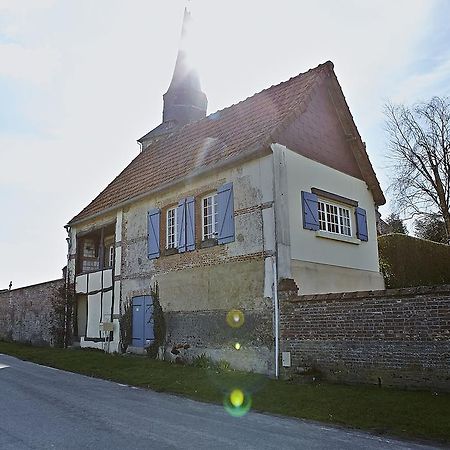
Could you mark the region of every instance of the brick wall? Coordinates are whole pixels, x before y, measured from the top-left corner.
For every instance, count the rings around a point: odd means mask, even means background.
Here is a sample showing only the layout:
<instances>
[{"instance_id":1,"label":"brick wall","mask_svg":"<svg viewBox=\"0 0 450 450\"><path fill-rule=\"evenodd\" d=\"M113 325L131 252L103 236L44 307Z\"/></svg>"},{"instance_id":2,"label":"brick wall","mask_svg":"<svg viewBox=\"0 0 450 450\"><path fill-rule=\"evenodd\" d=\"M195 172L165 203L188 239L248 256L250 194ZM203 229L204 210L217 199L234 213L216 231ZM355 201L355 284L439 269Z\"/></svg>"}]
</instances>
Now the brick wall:
<instances>
[{"instance_id":1,"label":"brick wall","mask_svg":"<svg viewBox=\"0 0 450 450\"><path fill-rule=\"evenodd\" d=\"M53 341L51 333L52 319L52 301L57 295L57 290L63 286L64 281L60 279L0 293L0 339L31 343L35 345L52 345Z\"/></svg>"},{"instance_id":2,"label":"brick wall","mask_svg":"<svg viewBox=\"0 0 450 450\"><path fill-rule=\"evenodd\" d=\"M312 369L320 371L326 379L342 382L358 382L379 384L389 386L420 387L450 390L450 285L388 290L300 296L296 295L295 287L285 285L280 295L281 317L281 351L291 352L291 367L281 369L285 377L299 375Z\"/></svg>"}]
</instances>

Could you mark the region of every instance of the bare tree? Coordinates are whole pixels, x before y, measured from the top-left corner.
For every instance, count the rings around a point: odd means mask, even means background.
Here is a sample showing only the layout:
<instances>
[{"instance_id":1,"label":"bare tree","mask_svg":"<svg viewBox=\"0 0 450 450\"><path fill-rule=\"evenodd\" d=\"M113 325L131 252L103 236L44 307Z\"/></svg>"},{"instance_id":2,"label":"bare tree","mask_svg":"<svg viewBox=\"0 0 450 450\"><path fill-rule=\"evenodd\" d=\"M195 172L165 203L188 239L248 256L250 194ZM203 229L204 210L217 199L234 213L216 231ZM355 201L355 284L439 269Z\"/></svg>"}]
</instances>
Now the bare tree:
<instances>
[{"instance_id":1,"label":"bare tree","mask_svg":"<svg viewBox=\"0 0 450 450\"><path fill-rule=\"evenodd\" d=\"M389 157L393 162L393 181L390 188L394 193L399 212L410 217L424 217L437 214L444 221L447 242L450 242L450 98L433 97L429 102L416 105L410 108L404 105L394 105L390 104L385 107L386 127L389 137Z\"/></svg>"}]
</instances>

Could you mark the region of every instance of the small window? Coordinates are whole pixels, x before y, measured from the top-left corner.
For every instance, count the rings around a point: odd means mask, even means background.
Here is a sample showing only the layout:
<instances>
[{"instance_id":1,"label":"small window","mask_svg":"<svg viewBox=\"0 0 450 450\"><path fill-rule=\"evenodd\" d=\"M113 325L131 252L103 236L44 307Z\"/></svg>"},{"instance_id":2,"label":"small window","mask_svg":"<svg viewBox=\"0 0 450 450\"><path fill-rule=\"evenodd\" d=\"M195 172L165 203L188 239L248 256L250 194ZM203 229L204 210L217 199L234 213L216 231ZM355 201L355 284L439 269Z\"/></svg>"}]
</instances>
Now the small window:
<instances>
[{"instance_id":1,"label":"small window","mask_svg":"<svg viewBox=\"0 0 450 450\"><path fill-rule=\"evenodd\" d=\"M177 208L172 208L167 210L166 231L166 248L169 249L177 248Z\"/></svg>"},{"instance_id":2,"label":"small window","mask_svg":"<svg viewBox=\"0 0 450 450\"><path fill-rule=\"evenodd\" d=\"M319 200L318 203L318 207L319 229L325 231L346 236L352 236L350 213L349 209L339 205Z\"/></svg>"},{"instance_id":3,"label":"small window","mask_svg":"<svg viewBox=\"0 0 450 450\"><path fill-rule=\"evenodd\" d=\"M115 245L111 244L107 247L106 255L107 259L105 265L105 267L111 267L113 266L114 258L114 246Z\"/></svg>"},{"instance_id":4,"label":"small window","mask_svg":"<svg viewBox=\"0 0 450 450\"><path fill-rule=\"evenodd\" d=\"M215 194L203 198L202 203L202 240L205 240L215 238L217 234L218 225L217 202L217 195Z\"/></svg>"}]
</instances>

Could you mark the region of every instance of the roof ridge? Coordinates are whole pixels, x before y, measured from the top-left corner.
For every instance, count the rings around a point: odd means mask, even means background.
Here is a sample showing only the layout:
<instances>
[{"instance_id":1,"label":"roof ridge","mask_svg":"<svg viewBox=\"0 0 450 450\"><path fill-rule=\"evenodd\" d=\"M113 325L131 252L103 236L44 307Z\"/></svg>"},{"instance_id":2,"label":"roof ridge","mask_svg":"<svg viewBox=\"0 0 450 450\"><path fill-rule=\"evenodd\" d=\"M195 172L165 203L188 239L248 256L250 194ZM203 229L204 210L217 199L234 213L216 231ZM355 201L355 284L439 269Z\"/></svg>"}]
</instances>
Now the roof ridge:
<instances>
[{"instance_id":1,"label":"roof ridge","mask_svg":"<svg viewBox=\"0 0 450 450\"><path fill-rule=\"evenodd\" d=\"M211 120L212 116L222 113L232 108L234 108L255 97L274 88L283 86L293 81L294 80L304 76L311 72L319 71L327 68L330 72L334 69L334 65L332 61L328 60L325 62L320 64L315 67L291 77L286 80L276 84L273 84L270 86L250 95L243 99L237 102L223 108L215 111L209 114L203 118L197 121L188 123L184 125L180 128L174 130L165 136L168 137L174 134L178 134L183 130L207 120Z\"/></svg>"},{"instance_id":2,"label":"roof ridge","mask_svg":"<svg viewBox=\"0 0 450 450\"><path fill-rule=\"evenodd\" d=\"M213 115L222 112L239 105L254 97L272 89L276 87L282 86L311 72L319 71L319 69L331 68L332 71L334 65L329 59L328 61L306 71L293 76L286 80L276 84L274 84L255 93L249 96L244 99L230 105L220 110L218 110L208 115L200 120L201 121L209 118Z\"/></svg>"}]
</instances>

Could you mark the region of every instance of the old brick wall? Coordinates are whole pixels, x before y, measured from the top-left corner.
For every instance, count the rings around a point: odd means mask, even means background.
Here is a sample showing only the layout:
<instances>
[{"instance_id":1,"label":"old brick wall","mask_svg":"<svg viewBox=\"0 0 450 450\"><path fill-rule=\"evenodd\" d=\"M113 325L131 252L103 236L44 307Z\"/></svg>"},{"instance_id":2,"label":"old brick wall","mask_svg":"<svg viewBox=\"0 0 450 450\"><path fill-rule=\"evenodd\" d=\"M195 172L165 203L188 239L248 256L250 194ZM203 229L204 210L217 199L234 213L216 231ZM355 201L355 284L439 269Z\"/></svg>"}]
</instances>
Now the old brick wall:
<instances>
[{"instance_id":1,"label":"old brick wall","mask_svg":"<svg viewBox=\"0 0 450 450\"><path fill-rule=\"evenodd\" d=\"M52 319L52 301L57 295L57 291L65 284L62 279L55 280L0 293L0 339L31 343L35 345L52 345L53 341L51 333Z\"/></svg>"},{"instance_id":2,"label":"old brick wall","mask_svg":"<svg viewBox=\"0 0 450 450\"><path fill-rule=\"evenodd\" d=\"M317 369L328 379L334 381L371 383L392 386L434 388L450 391L450 285L413 288L331 294L297 296L295 290L285 290L280 294L281 317L281 351L291 352L291 367L282 369L283 375L287 377Z\"/></svg>"}]
</instances>

